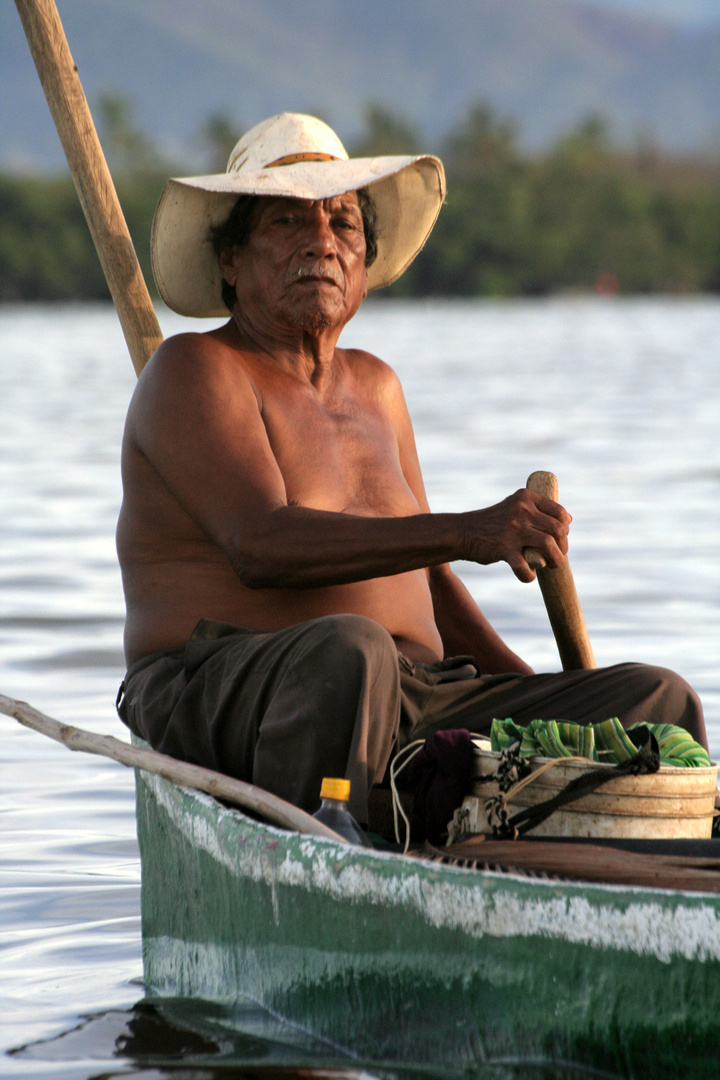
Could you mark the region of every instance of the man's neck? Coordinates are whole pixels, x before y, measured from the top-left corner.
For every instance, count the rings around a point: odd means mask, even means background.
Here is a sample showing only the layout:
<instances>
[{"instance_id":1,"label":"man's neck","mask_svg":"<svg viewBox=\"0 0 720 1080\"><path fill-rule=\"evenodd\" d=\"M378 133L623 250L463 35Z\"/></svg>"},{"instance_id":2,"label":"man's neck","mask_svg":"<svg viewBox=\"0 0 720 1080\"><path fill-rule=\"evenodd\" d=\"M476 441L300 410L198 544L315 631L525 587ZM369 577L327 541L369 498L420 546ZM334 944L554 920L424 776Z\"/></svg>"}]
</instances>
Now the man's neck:
<instances>
[{"instance_id":1,"label":"man's neck","mask_svg":"<svg viewBox=\"0 0 720 1080\"><path fill-rule=\"evenodd\" d=\"M243 318L237 307L230 321L223 329L227 334L227 343L244 351L252 351L262 360L279 368L291 371L316 385L326 380L335 363L336 347L342 327L324 327L310 329L292 326L275 328L269 334L264 327L256 325Z\"/></svg>"}]
</instances>

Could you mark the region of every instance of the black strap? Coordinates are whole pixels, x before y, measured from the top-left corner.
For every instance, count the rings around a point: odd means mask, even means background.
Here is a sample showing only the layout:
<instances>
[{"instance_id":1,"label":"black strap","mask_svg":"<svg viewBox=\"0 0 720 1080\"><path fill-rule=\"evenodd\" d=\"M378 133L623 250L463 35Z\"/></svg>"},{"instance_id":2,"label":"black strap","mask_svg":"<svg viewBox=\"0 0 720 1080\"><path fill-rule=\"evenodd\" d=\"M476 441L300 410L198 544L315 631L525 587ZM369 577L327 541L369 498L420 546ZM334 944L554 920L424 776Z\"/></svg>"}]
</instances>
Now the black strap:
<instances>
[{"instance_id":1,"label":"black strap","mask_svg":"<svg viewBox=\"0 0 720 1080\"><path fill-rule=\"evenodd\" d=\"M610 781L622 776L655 773L660 767L660 755L657 740L646 726L642 724L627 733L634 744L640 748L633 757L611 768L604 767L592 770L569 782L564 789L555 796L533 806L527 807L508 818L507 811L500 811L497 815L500 820L500 825L493 825L493 832L499 839L516 839L536 827L550 816L554 811L591 793ZM500 796L491 802L501 802Z\"/></svg>"}]
</instances>

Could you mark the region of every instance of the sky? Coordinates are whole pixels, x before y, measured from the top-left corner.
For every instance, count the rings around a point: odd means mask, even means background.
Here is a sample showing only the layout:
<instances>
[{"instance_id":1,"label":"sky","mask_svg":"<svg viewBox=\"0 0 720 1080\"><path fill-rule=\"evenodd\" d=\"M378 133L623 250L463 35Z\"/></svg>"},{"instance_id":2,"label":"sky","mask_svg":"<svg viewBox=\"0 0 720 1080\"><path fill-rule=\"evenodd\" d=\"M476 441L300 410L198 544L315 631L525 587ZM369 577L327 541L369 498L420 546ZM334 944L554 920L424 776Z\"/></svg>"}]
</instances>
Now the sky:
<instances>
[{"instance_id":1,"label":"sky","mask_svg":"<svg viewBox=\"0 0 720 1080\"><path fill-rule=\"evenodd\" d=\"M691 27L701 27L720 22L720 0L578 0L578 2L590 4L597 7L610 8L614 7L630 13L660 17L676 25Z\"/></svg>"}]
</instances>

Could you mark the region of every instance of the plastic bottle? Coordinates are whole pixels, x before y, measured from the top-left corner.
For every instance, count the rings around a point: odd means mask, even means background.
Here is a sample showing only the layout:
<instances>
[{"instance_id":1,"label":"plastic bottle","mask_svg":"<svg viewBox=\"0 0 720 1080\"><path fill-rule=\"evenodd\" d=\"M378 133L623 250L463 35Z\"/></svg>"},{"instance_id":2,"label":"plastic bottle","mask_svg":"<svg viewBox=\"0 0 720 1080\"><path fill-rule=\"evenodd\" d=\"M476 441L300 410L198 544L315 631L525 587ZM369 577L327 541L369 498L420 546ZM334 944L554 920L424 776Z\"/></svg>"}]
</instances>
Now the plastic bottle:
<instances>
[{"instance_id":1,"label":"plastic bottle","mask_svg":"<svg viewBox=\"0 0 720 1080\"><path fill-rule=\"evenodd\" d=\"M360 846L373 847L372 843L349 812L348 803L350 792L350 781L345 779L325 777L322 782L320 796L322 801L320 807L313 816L353 844Z\"/></svg>"}]
</instances>

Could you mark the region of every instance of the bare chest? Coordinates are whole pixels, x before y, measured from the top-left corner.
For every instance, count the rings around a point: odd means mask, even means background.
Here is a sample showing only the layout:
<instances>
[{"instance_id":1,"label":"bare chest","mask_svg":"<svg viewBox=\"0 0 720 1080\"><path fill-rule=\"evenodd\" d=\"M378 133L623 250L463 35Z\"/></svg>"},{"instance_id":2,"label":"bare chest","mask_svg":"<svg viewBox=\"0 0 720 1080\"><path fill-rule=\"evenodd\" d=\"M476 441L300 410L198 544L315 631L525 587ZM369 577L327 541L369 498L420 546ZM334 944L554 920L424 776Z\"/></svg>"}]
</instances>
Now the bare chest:
<instances>
[{"instance_id":1,"label":"bare chest","mask_svg":"<svg viewBox=\"0 0 720 1080\"><path fill-rule=\"evenodd\" d=\"M342 400L320 403L309 395L299 394L291 400L274 398L264 401L263 418L273 452L284 479L288 499L316 508L354 513L401 515L417 512L417 504L402 472L396 432L387 416L371 402Z\"/></svg>"}]
</instances>

